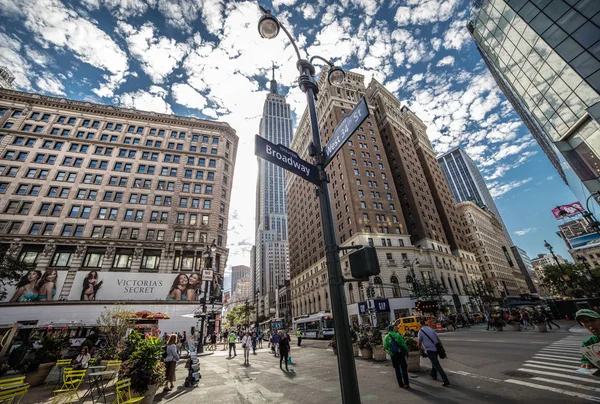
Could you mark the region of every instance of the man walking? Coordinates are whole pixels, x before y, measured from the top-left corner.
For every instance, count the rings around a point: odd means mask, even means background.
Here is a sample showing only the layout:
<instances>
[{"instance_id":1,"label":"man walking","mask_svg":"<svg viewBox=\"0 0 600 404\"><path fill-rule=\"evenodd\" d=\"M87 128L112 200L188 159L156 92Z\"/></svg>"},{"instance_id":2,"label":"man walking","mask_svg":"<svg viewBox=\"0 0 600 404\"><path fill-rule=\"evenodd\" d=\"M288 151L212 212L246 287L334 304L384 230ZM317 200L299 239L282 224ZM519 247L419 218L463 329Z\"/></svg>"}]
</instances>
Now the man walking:
<instances>
[{"instance_id":1,"label":"man walking","mask_svg":"<svg viewBox=\"0 0 600 404\"><path fill-rule=\"evenodd\" d=\"M258 347L261 348L262 348L262 344L264 336L264 334L262 330L261 329L258 335Z\"/></svg>"},{"instance_id":2,"label":"man walking","mask_svg":"<svg viewBox=\"0 0 600 404\"><path fill-rule=\"evenodd\" d=\"M223 349L221 350L226 350L227 345L228 341L228 331L226 330L224 330L222 336L223 345Z\"/></svg>"},{"instance_id":3,"label":"man walking","mask_svg":"<svg viewBox=\"0 0 600 404\"><path fill-rule=\"evenodd\" d=\"M298 329L296 333L297 339L297 346L300 347L301 347L302 338L302 334L301 330Z\"/></svg>"},{"instance_id":4,"label":"man walking","mask_svg":"<svg viewBox=\"0 0 600 404\"><path fill-rule=\"evenodd\" d=\"M237 356L236 351L236 344L237 336L234 330L233 330L229 333L228 337L229 341L229 356L231 359L231 353L233 347L234 356Z\"/></svg>"},{"instance_id":5,"label":"man walking","mask_svg":"<svg viewBox=\"0 0 600 404\"><path fill-rule=\"evenodd\" d=\"M272 348L275 357L279 356L279 343L281 338L278 332L274 331L271 339Z\"/></svg>"},{"instance_id":6,"label":"man walking","mask_svg":"<svg viewBox=\"0 0 600 404\"><path fill-rule=\"evenodd\" d=\"M440 341L435 331L427 325L426 320L421 320L421 325L422 327L418 334L418 343L420 348L424 347L432 365L432 369L430 375L434 380L437 380L437 374L439 373L443 381L443 386L449 386L450 382L439 361L439 353L436 346Z\"/></svg>"},{"instance_id":7,"label":"man walking","mask_svg":"<svg viewBox=\"0 0 600 404\"><path fill-rule=\"evenodd\" d=\"M545 321L549 329L553 329L552 328L550 324L552 324L559 329L560 329L560 326L552 321L553 318L551 313L543 309L543 313Z\"/></svg>"},{"instance_id":8,"label":"man walking","mask_svg":"<svg viewBox=\"0 0 600 404\"><path fill-rule=\"evenodd\" d=\"M395 332L393 326L389 326L389 331L384 340L384 350L388 353L391 358L393 367L394 367L398 384L400 388L410 389L407 367L407 363L406 359L409 351L406 343L403 337L399 333Z\"/></svg>"}]
</instances>

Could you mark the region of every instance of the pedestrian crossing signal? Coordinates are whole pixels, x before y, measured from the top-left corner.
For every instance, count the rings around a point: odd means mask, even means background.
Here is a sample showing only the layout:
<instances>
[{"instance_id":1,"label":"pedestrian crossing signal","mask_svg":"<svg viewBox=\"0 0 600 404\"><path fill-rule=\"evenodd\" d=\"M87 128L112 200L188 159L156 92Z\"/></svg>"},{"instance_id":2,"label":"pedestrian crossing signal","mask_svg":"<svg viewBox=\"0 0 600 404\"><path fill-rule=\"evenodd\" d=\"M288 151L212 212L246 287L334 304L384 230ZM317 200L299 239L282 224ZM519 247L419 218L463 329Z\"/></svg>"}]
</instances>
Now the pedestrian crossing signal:
<instances>
[{"instance_id":1,"label":"pedestrian crossing signal","mask_svg":"<svg viewBox=\"0 0 600 404\"><path fill-rule=\"evenodd\" d=\"M380 268L375 247L365 246L349 254L349 260L352 277L356 279L361 279L380 274Z\"/></svg>"}]
</instances>

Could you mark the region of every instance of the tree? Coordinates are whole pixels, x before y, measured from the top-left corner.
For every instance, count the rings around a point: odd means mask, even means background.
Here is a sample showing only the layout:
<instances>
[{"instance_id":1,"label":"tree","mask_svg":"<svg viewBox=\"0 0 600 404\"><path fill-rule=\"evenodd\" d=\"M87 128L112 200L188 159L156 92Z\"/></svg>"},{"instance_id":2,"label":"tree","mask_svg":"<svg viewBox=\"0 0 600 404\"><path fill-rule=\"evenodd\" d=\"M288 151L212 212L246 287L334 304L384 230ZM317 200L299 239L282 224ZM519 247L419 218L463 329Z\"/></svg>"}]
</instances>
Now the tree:
<instances>
[{"instance_id":1,"label":"tree","mask_svg":"<svg viewBox=\"0 0 600 404\"><path fill-rule=\"evenodd\" d=\"M540 281L542 285L552 291L553 293L578 298L586 296L590 297L600 295L597 285L592 276L596 279L600 279L600 268L593 268L588 271L584 265L565 263L560 266L555 265L545 266L541 273ZM568 278L565 281L563 270Z\"/></svg>"},{"instance_id":2,"label":"tree","mask_svg":"<svg viewBox=\"0 0 600 404\"><path fill-rule=\"evenodd\" d=\"M97 320L99 330L105 338L107 343L107 346L103 355L102 356L107 359L115 359L117 353L127 334L127 331L134 326L134 322L130 318L132 313L124 308L124 306L120 304L116 304L113 306L103 311Z\"/></svg>"},{"instance_id":3,"label":"tree","mask_svg":"<svg viewBox=\"0 0 600 404\"><path fill-rule=\"evenodd\" d=\"M227 312L226 316L227 324L231 326L245 325L252 316L251 315L255 310L255 306L251 304L234 306L231 310Z\"/></svg>"},{"instance_id":4,"label":"tree","mask_svg":"<svg viewBox=\"0 0 600 404\"><path fill-rule=\"evenodd\" d=\"M416 279L411 283L409 288L411 292L410 298L413 299L429 300L433 300L439 302L443 302L442 296L447 295L448 291L446 287L440 282L434 279L430 279L418 280Z\"/></svg>"},{"instance_id":5,"label":"tree","mask_svg":"<svg viewBox=\"0 0 600 404\"><path fill-rule=\"evenodd\" d=\"M0 301L6 300L7 292L6 290L8 286L14 286L23 276L29 269L25 263L7 254L0 256Z\"/></svg>"},{"instance_id":6,"label":"tree","mask_svg":"<svg viewBox=\"0 0 600 404\"><path fill-rule=\"evenodd\" d=\"M469 284L465 285L464 290L466 295L472 300L478 303L480 306L485 307L497 301L497 299L494 294L494 288L483 280L474 280Z\"/></svg>"}]
</instances>

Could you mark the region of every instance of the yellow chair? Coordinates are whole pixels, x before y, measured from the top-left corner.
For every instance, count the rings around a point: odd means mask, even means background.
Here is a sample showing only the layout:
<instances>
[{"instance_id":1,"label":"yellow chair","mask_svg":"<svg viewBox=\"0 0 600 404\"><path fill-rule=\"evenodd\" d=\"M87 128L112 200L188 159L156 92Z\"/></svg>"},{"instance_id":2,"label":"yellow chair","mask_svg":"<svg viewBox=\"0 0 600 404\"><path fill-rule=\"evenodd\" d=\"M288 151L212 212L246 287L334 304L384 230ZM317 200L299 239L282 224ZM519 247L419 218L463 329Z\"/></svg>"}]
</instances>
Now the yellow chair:
<instances>
[{"instance_id":1,"label":"yellow chair","mask_svg":"<svg viewBox=\"0 0 600 404\"><path fill-rule=\"evenodd\" d=\"M131 398L131 378L119 380L116 384L116 398L113 404L133 404L142 401L146 397L141 397Z\"/></svg>"},{"instance_id":2,"label":"yellow chair","mask_svg":"<svg viewBox=\"0 0 600 404\"><path fill-rule=\"evenodd\" d=\"M53 400L53 404L60 403L61 401L61 397L65 398L64 403L69 402L70 404L73 400L73 396L75 396L79 399L78 392L79 386L83 383L87 370L74 370L71 368L65 368L63 375L63 388L53 391L54 395Z\"/></svg>"},{"instance_id":3,"label":"yellow chair","mask_svg":"<svg viewBox=\"0 0 600 404\"><path fill-rule=\"evenodd\" d=\"M24 384L25 376L18 376L20 377L16 377L4 379L0 379L0 387L4 388L16 385Z\"/></svg>"},{"instance_id":4,"label":"yellow chair","mask_svg":"<svg viewBox=\"0 0 600 404\"><path fill-rule=\"evenodd\" d=\"M109 360L107 364L107 367L115 366L119 366L123 363L122 362L121 360Z\"/></svg>"},{"instance_id":5,"label":"yellow chair","mask_svg":"<svg viewBox=\"0 0 600 404\"><path fill-rule=\"evenodd\" d=\"M90 358L88 364L89 366L93 366L95 363L95 358Z\"/></svg>"},{"instance_id":6,"label":"yellow chair","mask_svg":"<svg viewBox=\"0 0 600 404\"><path fill-rule=\"evenodd\" d=\"M49 374L46 378L47 381L45 385L46 386L52 382L56 373L58 373L58 379L55 387L57 387L61 380L61 375L62 369L66 366L70 366L72 361L71 359L59 359L58 361L57 359L55 366L54 366Z\"/></svg>"},{"instance_id":7,"label":"yellow chair","mask_svg":"<svg viewBox=\"0 0 600 404\"><path fill-rule=\"evenodd\" d=\"M27 393L30 386L27 384L23 385L22 385L8 386L8 388L0 390L0 403L13 404L18 404L26 393ZM14 400L18 398L18 400Z\"/></svg>"}]
</instances>

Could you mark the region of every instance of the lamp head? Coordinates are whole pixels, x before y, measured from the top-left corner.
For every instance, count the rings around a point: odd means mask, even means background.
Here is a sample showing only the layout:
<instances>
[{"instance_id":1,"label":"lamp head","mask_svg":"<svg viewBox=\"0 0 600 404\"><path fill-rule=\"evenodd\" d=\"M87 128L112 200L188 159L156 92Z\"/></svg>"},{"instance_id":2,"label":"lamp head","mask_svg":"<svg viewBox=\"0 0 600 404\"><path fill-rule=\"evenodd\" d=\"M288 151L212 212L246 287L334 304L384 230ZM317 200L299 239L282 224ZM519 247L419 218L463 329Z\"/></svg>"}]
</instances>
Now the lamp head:
<instances>
[{"instance_id":1,"label":"lamp head","mask_svg":"<svg viewBox=\"0 0 600 404\"><path fill-rule=\"evenodd\" d=\"M261 37L267 39L271 39L275 38L278 34L280 29L280 25L276 18L272 15L267 9L260 19L258 23L258 30Z\"/></svg>"},{"instance_id":2,"label":"lamp head","mask_svg":"<svg viewBox=\"0 0 600 404\"><path fill-rule=\"evenodd\" d=\"M416 259L414 263L416 265L420 265L420 263L418 259Z\"/></svg>"},{"instance_id":3,"label":"lamp head","mask_svg":"<svg viewBox=\"0 0 600 404\"><path fill-rule=\"evenodd\" d=\"M550 251L552 252L552 248L553 249L551 245L545 240L544 239L545 245L544 243L545 248L546 248Z\"/></svg>"},{"instance_id":4,"label":"lamp head","mask_svg":"<svg viewBox=\"0 0 600 404\"><path fill-rule=\"evenodd\" d=\"M328 80L331 85L340 85L344 82L346 74L345 74L344 70L334 66L332 66L328 73Z\"/></svg>"},{"instance_id":5,"label":"lamp head","mask_svg":"<svg viewBox=\"0 0 600 404\"><path fill-rule=\"evenodd\" d=\"M213 241L210 247L210 249L212 252L216 251L217 247L216 246L216 241L214 238Z\"/></svg>"}]
</instances>

